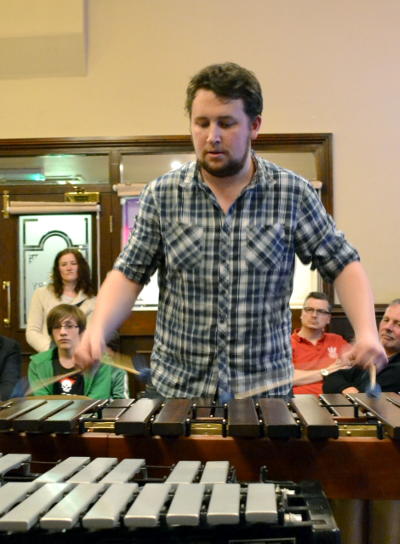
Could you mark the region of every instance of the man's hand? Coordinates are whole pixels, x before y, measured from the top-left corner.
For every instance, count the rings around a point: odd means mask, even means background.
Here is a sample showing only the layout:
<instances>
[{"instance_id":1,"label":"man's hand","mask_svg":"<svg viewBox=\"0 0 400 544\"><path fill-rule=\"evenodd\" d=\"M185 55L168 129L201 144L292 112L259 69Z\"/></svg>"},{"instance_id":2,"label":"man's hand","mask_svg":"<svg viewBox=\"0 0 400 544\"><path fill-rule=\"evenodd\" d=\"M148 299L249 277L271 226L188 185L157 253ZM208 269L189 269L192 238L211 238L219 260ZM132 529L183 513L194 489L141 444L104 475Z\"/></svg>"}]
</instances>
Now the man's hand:
<instances>
[{"instance_id":1,"label":"man's hand","mask_svg":"<svg viewBox=\"0 0 400 544\"><path fill-rule=\"evenodd\" d=\"M356 339L355 343L350 346L350 348L342 353L342 359L347 360L350 365L357 365L362 368L366 369L372 365L376 366L378 372L382 370L387 365L388 361L387 357L383 348L377 337L367 337L360 339Z\"/></svg>"},{"instance_id":2,"label":"man's hand","mask_svg":"<svg viewBox=\"0 0 400 544\"><path fill-rule=\"evenodd\" d=\"M100 334L88 329L83 334L80 342L74 354L74 358L75 366L84 370L88 369L101 359L106 349L106 345L104 337Z\"/></svg>"}]
</instances>

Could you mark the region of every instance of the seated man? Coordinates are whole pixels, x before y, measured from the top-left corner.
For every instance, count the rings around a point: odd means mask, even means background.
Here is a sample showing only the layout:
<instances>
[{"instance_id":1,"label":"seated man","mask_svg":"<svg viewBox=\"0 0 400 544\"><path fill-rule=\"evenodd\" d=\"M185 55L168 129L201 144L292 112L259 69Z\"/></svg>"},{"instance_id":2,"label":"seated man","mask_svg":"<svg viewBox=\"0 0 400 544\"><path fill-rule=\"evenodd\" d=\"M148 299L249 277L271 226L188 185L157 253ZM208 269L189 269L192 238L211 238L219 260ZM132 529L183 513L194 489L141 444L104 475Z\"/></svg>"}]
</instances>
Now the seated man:
<instances>
[{"instance_id":1,"label":"seated man","mask_svg":"<svg viewBox=\"0 0 400 544\"><path fill-rule=\"evenodd\" d=\"M400 392L400 299L394 299L387 307L379 326L379 335L381 343L384 348L389 361L387 366L377 373L377 382L381 387L382 391L391 392ZM341 370L324 378L323 391L326 393L350 393L365 392L370 384L369 372L357 367L353 367L346 370Z\"/></svg>"},{"instance_id":2,"label":"seated man","mask_svg":"<svg viewBox=\"0 0 400 544\"><path fill-rule=\"evenodd\" d=\"M0 336L0 400L2 401L10 398L14 388L20 378L21 366L21 352L19 344L13 339L2 336Z\"/></svg>"},{"instance_id":3,"label":"seated man","mask_svg":"<svg viewBox=\"0 0 400 544\"><path fill-rule=\"evenodd\" d=\"M119 398L127 398L127 376L124 370L100 363L95 365L89 372L75 374L64 378L61 376L74 370L74 362L73 355L76 347L86 326L86 316L79 307L67 304L60 304L52 309L47 316L47 330L56 347L32 356L28 370L29 383L34 395L50 395L67 394L82 395L96 399ZM60 376L59 380L54 383L48 384L49 380L56 376Z\"/></svg>"},{"instance_id":4,"label":"seated man","mask_svg":"<svg viewBox=\"0 0 400 544\"><path fill-rule=\"evenodd\" d=\"M347 362L342 362L339 357L343 350L349 345L343 337L339 335L325 332L325 328L329 324L331 316L331 308L328 298L324 292L310 292L306 298L301 314L301 328L296 330L291 336L293 364L295 368L293 394L318 394L322 393L323 376L342 368L348 366Z\"/></svg>"}]
</instances>

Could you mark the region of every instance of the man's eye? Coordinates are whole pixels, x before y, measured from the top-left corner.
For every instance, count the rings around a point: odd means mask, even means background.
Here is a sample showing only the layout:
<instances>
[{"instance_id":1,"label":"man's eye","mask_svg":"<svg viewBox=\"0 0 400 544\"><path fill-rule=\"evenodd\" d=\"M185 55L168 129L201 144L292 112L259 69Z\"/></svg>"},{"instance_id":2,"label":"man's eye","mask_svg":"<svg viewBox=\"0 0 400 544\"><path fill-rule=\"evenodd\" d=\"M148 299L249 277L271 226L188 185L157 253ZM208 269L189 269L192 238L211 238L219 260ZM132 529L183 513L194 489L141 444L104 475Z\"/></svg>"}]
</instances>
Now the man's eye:
<instances>
[{"instance_id":1,"label":"man's eye","mask_svg":"<svg viewBox=\"0 0 400 544\"><path fill-rule=\"evenodd\" d=\"M234 121L221 121L220 123L220 127L223 128L228 128L234 125L235 124Z\"/></svg>"}]
</instances>

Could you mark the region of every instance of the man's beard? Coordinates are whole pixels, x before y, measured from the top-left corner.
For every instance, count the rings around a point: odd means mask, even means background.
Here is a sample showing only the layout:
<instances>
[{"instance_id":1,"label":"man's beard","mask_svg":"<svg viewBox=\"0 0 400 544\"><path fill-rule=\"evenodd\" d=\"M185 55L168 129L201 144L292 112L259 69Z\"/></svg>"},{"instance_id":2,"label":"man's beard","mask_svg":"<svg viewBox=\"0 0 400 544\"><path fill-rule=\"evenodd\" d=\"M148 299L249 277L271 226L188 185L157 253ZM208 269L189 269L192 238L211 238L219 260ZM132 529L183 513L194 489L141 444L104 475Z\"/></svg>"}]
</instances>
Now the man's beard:
<instances>
[{"instance_id":1,"label":"man's beard","mask_svg":"<svg viewBox=\"0 0 400 544\"><path fill-rule=\"evenodd\" d=\"M214 167L205 160L199 160L199 166L211 175L220 178L229 177L233 176L237 174L242 170L245 165L248 155L250 147L248 147L240 159L231 159L225 164L219 167Z\"/></svg>"}]
</instances>

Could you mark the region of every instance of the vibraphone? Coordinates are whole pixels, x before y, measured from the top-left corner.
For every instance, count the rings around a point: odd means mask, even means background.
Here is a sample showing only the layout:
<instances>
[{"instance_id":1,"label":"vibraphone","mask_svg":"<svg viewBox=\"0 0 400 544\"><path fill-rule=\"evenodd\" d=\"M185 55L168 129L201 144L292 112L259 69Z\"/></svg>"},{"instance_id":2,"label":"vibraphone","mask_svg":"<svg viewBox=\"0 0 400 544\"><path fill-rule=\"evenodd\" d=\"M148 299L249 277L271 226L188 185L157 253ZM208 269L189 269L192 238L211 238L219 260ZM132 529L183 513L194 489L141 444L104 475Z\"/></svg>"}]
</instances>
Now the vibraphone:
<instances>
[{"instance_id":1,"label":"vibraphone","mask_svg":"<svg viewBox=\"0 0 400 544\"><path fill-rule=\"evenodd\" d=\"M73 542L80 541L101 543L118 542L207 543L227 544L240 542L277 543L310 543L339 544L340 538L339 531L331 514L328 501L316 482L301 483L264 481L261 474L260 482L237 483L234 470L227 461L208 462L203 465L198 461L180 461L171 469L164 467L148 467L143 459L125 459L119 462L116 458L69 457L39 475L32 473L30 454L7 454L0 458L0 538L9 544L23 542Z\"/></svg>"},{"instance_id":2,"label":"vibraphone","mask_svg":"<svg viewBox=\"0 0 400 544\"><path fill-rule=\"evenodd\" d=\"M400 499L395 472L400 465L400 396L394 393L384 393L380 399L371 399L364 395L298 395L288 405L280 399L260 399L257 403L250 399L234 400L223 406L209 405L188 399L171 399L164 402L152 399L102 401L61 399L57 400L35 399L14 399L0 404L0 450L32 454L33 458L52 461L71 455L107 456L119 458L134 457L146 458L149 463L158 465L171 464L183 459L203 461L229 459L236 468L240 481L253 481L257 479L260 466L267 466L271 478L278 480L318 480L330 498Z\"/></svg>"}]
</instances>

